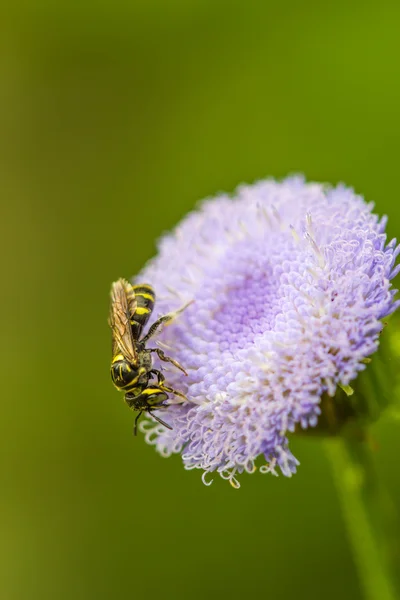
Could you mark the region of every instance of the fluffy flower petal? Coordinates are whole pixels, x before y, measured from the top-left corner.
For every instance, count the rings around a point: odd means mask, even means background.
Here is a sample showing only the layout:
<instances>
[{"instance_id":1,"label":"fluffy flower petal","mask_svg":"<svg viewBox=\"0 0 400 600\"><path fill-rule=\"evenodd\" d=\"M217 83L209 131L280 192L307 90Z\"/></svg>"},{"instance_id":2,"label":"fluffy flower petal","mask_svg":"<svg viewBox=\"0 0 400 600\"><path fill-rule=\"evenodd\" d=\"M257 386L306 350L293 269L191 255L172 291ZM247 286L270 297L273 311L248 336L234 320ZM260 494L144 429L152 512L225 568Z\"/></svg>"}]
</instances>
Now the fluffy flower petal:
<instances>
[{"instance_id":1,"label":"fluffy flower petal","mask_svg":"<svg viewBox=\"0 0 400 600\"><path fill-rule=\"evenodd\" d=\"M174 311L188 301L195 300L158 338L160 345L186 368L188 377L171 368L166 373L168 384L184 392L188 398L188 403L171 405L162 415L173 427L172 432L153 422L144 424L147 442L154 444L163 456L181 452L186 469L199 468L207 474L215 470L237 487L236 473L254 471L254 461L262 453L267 463L260 471L276 473L277 466L286 477L295 472L298 462L289 450L287 435L298 425L305 428L317 425L322 393L334 395L338 385L347 386L365 366L363 360L376 351L383 319L398 307L390 281L398 271L395 262L399 249L394 240L386 245L385 218L381 220L371 212L373 207L344 185L332 188L296 177L280 182L268 180L239 188L233 198L223 195L206 201L160 241L158 254L136 278L154 285L158 298L156 307L159 314Z\"/></svg>"}]
</instances>

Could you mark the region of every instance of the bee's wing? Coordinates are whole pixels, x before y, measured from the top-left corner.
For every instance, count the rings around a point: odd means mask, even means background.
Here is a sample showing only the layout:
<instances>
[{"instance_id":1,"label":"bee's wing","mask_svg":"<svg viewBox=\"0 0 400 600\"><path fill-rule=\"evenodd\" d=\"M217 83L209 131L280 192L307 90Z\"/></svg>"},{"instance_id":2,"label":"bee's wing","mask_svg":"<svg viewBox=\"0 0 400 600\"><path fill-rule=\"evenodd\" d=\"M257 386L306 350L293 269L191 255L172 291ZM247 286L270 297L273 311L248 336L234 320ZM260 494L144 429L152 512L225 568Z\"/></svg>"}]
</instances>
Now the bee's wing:
<instances>
[{"instance_id":1,"label":"bee's wing","mask_svg":"<svg viewBox=\"0 0 400 600\"><path fill-rule=\"evenodd\" d=\"M135 348L130 321L131 316L134 314L137 305L134 293L131 285L125 279L120 279L112 284L111 293L111 301L109 317L109 324L112 330L113 352L113 356L119 352L133 365L137 364L138 360L137 354Z\"/></svg>"}]
</instances>

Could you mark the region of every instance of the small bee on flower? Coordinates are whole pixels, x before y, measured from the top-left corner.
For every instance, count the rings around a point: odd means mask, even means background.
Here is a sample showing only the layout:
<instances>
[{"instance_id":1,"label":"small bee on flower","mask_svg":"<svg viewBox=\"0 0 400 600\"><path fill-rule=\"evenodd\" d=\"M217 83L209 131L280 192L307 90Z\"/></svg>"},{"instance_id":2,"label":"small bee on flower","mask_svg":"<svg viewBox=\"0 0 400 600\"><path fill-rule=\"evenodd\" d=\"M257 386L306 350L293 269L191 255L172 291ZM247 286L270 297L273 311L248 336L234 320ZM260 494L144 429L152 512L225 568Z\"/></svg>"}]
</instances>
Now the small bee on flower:
<instances>
[{"instance_id":1,"label":"small bee on flower","mask_svg":"<svg viewBox=\"0 0 400 600\"><path fill-rule=\"evenodd\" d=\"M186 399L182 393L168 386L165 382L165 377L159 369L153 368L152 353L156 353L161 361L171 363L182 372L187 375L183 367L176 361L169 357L159 348L148 348L147 343L156 333L163 324L170 322L187 307L184 307L174 313L169 313L159 318L149 329L146 335L142 336L143 329L149 320L155 304L155 293L152 287L146 284L132 286L129 282L121 278L112 285L109 322L112 332L112 349L111 378L117 389L125 393L125 401L131 409L139 411L134 423L134 435L137 435L137 423L143 412L153 416L156 421L168 429L173 429L158 416L153 414L154 410L166 409L169 405L167 401L170 394Z\"/></svg>"}]
</instances>

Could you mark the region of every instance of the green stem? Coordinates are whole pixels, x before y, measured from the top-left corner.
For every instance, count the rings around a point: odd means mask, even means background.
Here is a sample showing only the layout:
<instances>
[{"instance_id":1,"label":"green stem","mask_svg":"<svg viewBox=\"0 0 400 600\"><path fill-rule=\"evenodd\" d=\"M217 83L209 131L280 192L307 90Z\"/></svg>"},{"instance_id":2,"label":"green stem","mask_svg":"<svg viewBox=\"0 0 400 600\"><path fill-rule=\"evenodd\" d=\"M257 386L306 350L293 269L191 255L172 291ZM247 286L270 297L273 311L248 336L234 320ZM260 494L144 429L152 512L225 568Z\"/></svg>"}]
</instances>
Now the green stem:
<instances>
[{"instance_id":1,"label":"green stem","mask_svg":"<svg viewBox=\"0 0 400 600\"><path fill-rule=\"evenodd\" d=\"M383 490L379 486L368 444L364 441L347 437L337 437L327 441L327 451L331 461L335 480L342 507L343 514L364 594L365 600L399 600L391 573L391 561L397 553L393 543L396 537L396 533L393 527L394 510Z\"/></svg>"}]
</instances>

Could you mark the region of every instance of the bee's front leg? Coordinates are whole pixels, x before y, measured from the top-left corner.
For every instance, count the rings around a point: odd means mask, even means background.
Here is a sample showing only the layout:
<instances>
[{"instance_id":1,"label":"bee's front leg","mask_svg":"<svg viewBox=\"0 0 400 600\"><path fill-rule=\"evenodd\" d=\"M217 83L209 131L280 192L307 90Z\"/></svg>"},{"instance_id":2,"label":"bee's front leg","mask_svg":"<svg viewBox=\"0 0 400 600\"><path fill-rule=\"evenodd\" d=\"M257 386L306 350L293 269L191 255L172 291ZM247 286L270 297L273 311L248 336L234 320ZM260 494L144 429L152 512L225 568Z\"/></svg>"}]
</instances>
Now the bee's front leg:
<instances>
[{"instance_id":1,"label":"bee's front leg","mask_svg":"<svg viewBox=\"0 0 400 600\"><path fill-rule=\"evenodd\" d=\"M176 390L168 386L164 385L164 383L159 383L159 385L160 389L170 394L181 397L182 398L187 401L188 400L186 396L183 393Z\"/></svg>"},{"instance_id":2,"label":"bee's front leg","mask_svg":"<svg viewBox=\"0 0 400 600\"><path fill-rule=\"evenodd\" d=\"M163 391L170 394L173 394L187 400L187 397L182 393L166 385L165 384L165 377L160 371L156 369L153 369L149 372L157 376L158 384L159 388Z\"/></svg>"},{"instance_id":3,"label":"bee's front leg","mask_svg":"<svg viewBox=\"0 0 400 600\"><path fill-rule=\"evenodd\" d=\"M160 370L156 369L151 369L151 371L149 371L149 375L150 374L156 375L158 384L162 384L165 380L165 377Z\"/></svg>"},{"instance_id":4,"label":"bee's front leg","mask_svg":"<svg viewBox=\"0 0 400 600\"><path fill-rule=\"evenodd\" d=\"M139 419L143 413L143 410L141 410L138 414L136 418L135 417L134 428L134 435L137 436L137 428Z\"/></svg>"}]
</instances>

